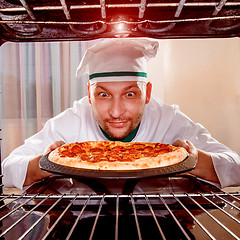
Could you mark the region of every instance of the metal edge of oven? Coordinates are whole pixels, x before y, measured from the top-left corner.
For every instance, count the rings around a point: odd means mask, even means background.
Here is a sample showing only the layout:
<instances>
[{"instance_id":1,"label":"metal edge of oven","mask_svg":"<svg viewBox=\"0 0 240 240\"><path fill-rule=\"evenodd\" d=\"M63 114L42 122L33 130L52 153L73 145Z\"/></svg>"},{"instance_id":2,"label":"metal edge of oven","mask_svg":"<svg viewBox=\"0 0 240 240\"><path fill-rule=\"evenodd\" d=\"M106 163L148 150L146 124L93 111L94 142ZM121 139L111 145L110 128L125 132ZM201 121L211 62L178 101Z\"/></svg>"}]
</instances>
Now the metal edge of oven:
<instances>
[{"instance_id":1,"label":"metal edge of oven","mask_svg":"<svg viewBox=\"0 0 240 240\"><path fill-rule=\"evenodd\" d=\"M55 239L59 238L70 239L79 234L78 228L86 212L94 210L91 221L87 239L96 239L97 233L102 226L101 219L111 219L106 221L112 226L112 234L109 239L128 239L130 235L122 236L122 226L127 226L123 222L130 223L134 231L133 239L150 239L143 229L142 211L147 212L151 217L144 221L148 228L154 228L157 235L163 239L174 239L165 233L165 222L170 223L181 239L198 239L199 235L193 235L196 228L204 239L219 239L224 232L226 239L240 239L239 229L240 217L240 192L227 193L191 177L191 181L199 191L187 193L170 192L136 193L128 191L121 193L113 194L105 190L105 186L101 184L103 191L82 195L78 193L60 194L51 187L58 177L54 177L32 185L24 191L10 192L2 191L3 186L1 181L0 210L0 237L8 239ZM47 1L42 1L45 5L41 8L40 4L34 5L38 1L12 0L6 1L0 0L0 23L0 44L10 41L20 42L76 40L80 41L117 36L164 38L184 38L239 37L239 14L240 2L222 0L218 2L211 1L205 2L165 1L155 1L149 2L142 0L129 2L123 1L125 7L135 9L137 14L132 21L124 18L116 19L108 16L114 9L123 7L121 3L117 5L103 0L93 1L88 5L83 1L70 1L60 0L52 1L55 5L48 7ZM85 27L90 24L96 30L90 31L80 27L85 23L76 21L71 15L74 12L74 8L95 12L99 19L86 23ZM173 9L165 19L151 19L148 10L165 7ZM41 16L40 12L49 11L61 11L63 16L60 22L55 19L43 21L35 16ZM210 14L203 17L185 16L185 9L193 9L197 7L207 9ZM119 22L128 25L124 31L116 31L113 36L110 30ZM64 30L60 31L60 35L53 33L53 26L64 26ZM133 181L123 186L133 189L137 183ZM80 227L80 233L84 232L86 225ZM65 230L59 232L63 236L56 235L59 228ZM211 224L218 226L214 231ZM103 235L109 230L103 228ZM24 26L30 31L25 33ZM147 225L148 219L153 225ZM48 194L49 188L54 192ZM130 216L131 222L126 216ZM170 182L171 177L166 180ZM75 4L70 6L70 2ZM90 186L95 186L95 182ZM185 219L181 216L185 214Z\"/></svg>"}]
</instances>

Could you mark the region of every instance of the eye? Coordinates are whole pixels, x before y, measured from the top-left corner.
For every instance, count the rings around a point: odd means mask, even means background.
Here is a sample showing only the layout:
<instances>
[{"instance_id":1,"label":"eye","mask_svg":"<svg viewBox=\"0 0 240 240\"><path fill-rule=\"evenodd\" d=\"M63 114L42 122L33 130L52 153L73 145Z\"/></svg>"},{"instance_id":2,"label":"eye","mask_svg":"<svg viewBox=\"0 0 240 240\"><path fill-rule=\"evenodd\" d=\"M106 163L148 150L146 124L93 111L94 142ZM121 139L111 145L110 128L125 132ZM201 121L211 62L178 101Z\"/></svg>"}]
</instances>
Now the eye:
<instances>
[{"instance_id":1,"label":"eye","mask_svg":"<svg viewBox=\"0 0 240 240\"><path fill-rule=\"evenodd\" d=\"M135 93L133 92L129 92L125 95L128 97L134 97L135 95Z\"/></svg>"},{"instance_id":2,"label":"eye","mask_svg":"<svg viewBox=\"0 0 240 240\"><path fill-rule=\"evenodd\" d=\"M105 98L109 96L109 94L105 92L100 92L99 95L100 97Z\"/></svg>"}]
</instances>

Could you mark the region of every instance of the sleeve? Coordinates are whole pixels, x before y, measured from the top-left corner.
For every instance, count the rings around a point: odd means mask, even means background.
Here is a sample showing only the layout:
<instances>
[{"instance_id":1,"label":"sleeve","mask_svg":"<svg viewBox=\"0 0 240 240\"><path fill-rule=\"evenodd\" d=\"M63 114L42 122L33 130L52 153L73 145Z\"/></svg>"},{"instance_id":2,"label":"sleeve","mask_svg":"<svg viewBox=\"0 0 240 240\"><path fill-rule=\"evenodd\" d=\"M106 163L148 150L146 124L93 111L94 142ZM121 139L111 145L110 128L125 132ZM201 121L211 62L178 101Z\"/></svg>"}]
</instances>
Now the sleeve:
<instances>
[{"instance_id":1,"label":"sleeve","mask_svg":"<svg viewBox=\"0 0 240 240\"><path fill-rule=\"evenodd\" d=\"M8 157L4 159L2 163L2 167L3 181L4 187L16 187L22 190L25 179L28 165L28 164L31 159L45 150L48 145L56 140L52 133L52 126L51 121L48 121L40 132L25 140L24 144L14 150Z\"/></svg>"},{"instance_id":2,"label":"sleeve","mask_svg":"<svg viewBox=\"0 0 240 240\"><path fill-rule=\"evenodd\" d=\"M195 123L178 109L175 105L175 116L170 126L171 130L171 138L172 143L178 139L185 139L191 141L197 148L207 152L211 155L215 170L219 179L222 188L229 186L240 186L240 158L238 154L230 149L228 147L214 139L208 131L201 124ZM165 136L169 138L170 136Z\"/></svg>"},{"instance_id":3,"label":"sleeve","mask_svg":"<svg viewBox=\"0 0 240 240\"><path fill-rule=\"evenodd\" d=\"M76 107L66 110L55 117L47 121L42 130L31 137L25 140L24 144L12 151L8 157L3 160L2 165L3 181L4 187L16 187L22 190L25 179L27 171L28 164L31 159L36 156L44 152L47 146L55 141L61 140L65 142L69 142L74 141L78 138L78 134L80 131L79 116L75 113L77 112Z\"/></svg>"},{"instance_id":4,"label":"sleeve","mask_svg":"<svg viewBox=\"0 0 240 240\"><path fill-rule=\"evenodd\" d=\"M67 143L76 141L80 139L85 139L88 135L86 130L88 125L91 120L88 99L86 97L74 103L73 107L66 110L55 117L47 121L43 129L31 137L25 140L25 143L21 146L15 149L2 163L3 183L5 187L16 187L22 189L25 179L27 171L29 160L38 155L44 152L47 146L55 141L61 140Z\"/></svg>"}]
</instances>

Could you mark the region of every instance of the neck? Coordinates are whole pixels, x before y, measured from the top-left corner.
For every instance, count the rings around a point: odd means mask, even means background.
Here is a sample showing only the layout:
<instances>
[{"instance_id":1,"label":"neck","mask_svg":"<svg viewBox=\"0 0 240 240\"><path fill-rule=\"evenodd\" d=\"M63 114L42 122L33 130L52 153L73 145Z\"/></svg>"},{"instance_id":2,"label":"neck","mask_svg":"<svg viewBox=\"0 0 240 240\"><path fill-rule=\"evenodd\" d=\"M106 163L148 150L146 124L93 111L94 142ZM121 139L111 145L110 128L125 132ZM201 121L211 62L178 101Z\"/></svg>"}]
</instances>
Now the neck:
<instances>
[{"instance_id":1,"label":"neck","mask_svg":"<svg viewBox=\"0 0 240 240\"><path fill-rule=\"evenodd\" d=\"M133 140L137 133L140 125L140 122L138 125L129 135L122 139L117 139L113 138L110 136L99 126L102 132L107 139L111 141L116 141L127 142L131 142Z\"/></svg>"}]
</instances>

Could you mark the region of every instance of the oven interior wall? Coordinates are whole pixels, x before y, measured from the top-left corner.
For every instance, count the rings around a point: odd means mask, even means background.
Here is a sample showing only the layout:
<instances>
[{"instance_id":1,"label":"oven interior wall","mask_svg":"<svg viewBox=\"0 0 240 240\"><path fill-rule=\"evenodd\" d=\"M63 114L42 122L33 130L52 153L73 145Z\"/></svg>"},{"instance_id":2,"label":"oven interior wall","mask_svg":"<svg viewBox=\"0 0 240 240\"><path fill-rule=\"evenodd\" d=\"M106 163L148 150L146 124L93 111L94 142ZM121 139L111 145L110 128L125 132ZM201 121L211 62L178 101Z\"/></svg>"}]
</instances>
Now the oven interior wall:
<instances>
[{"instance_id":1,"label":"oven interior wall","mask_svg":"<svg viewBox=\"0 0 240 240\"><path fill-rule=\"evenodd\" d=\"M215 138L240 154L240 134L240 94L240 42L239 38L233 38L231 39L206 39L184 40L180 39L174 40L166 40L160 41L160 50L156 59L151 60L148 65L150 74L149 75L153 83L153 94L159 96L166 103L179 105L180 109L194 121L200 123L206 127Z\"/></svg>"},{"instance_id":2,"label":"oven interior wall","mask_svg":"<svg viewBox=\"0 0 240 240\"><path fill-rule=\"evenodd\" d=\"M181 110L189 116L193 120L200 123L206 127L216 139L225 144L240 154L240 147L238 143L240 139L240 110L239 106L240 100L239 92L240 88L240 40L237 38L230 39L218 39L172 40L159 40L160 45L160 49L156 58L150 61L148 65L149 77L153 84L153 94L159 97L165 102L169 104L178 104ZM18 145L23 143L24 139L18 138L18 141L13 141L16 137L16 132L12 126L6 127L9 119L4 118L4 113L2 113L1 118L4 142L3 157L5 157ZM4 91L1 101L1 108L7 108L9 103L4 100L3 96L13 96L13 92L7 92L1 80L2 91ZM1 56L1 75L7 76L2 70L3 56ZM20 118L18 127L22 127ZM0 47L5 48L5 44ZM90 41L90 45L94 41Z\"/></svg>"}]
</instances>

